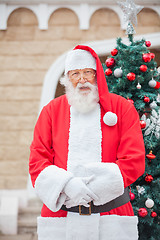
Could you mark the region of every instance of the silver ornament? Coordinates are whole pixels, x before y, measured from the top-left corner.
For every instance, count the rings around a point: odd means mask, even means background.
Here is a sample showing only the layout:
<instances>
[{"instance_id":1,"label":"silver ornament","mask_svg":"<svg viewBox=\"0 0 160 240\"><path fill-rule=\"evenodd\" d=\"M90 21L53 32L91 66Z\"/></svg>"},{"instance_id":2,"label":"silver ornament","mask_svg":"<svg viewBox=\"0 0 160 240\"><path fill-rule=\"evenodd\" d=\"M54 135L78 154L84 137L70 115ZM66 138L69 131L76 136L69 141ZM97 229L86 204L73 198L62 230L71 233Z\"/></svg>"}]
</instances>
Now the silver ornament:
<instances>
[{"instance_id":1,"label":"silver ornament","mask_svg":"<svg viewBox=\"0 0 160 240\"><path fill-rule=\"evenodd\" d=\"M134 3L134 0L126 0L126 2L117 2L118 4L121 8L124 14L124 18L125 22L130 22L136 25L137 25L137 15L143 8L143 6L137 5Z\"/></svg>"},{"instance_id":2,"label":"silver ornament","mask_svg":"<svg viewBox=\"0 0 160 240\"><path fill-rule=\"evenodd\" d=\"M141 89L141 86L139 82L136 87L137 89Z\"/></svg>"},{"instance_id":3,"label":"silver ornament","mask_svg":"<svg viewBox=\"0 0 160 240\"><path fill-rule=\"evenodd\" d=\"M121 68L118 68L114 70L114 76L118 78L121 77L122 77L123 72Z\"/></svg>"},{"instance_id":4,"label":"silver ornament","mask_svg":"<svg viewBox=\"0 0 160 240\"><path fill-rule=\"evenodd\" d=\"M156 86L156 82L152 77L152 81L151 79L148 83L150 87L154 88Z\"/></svg>"},{"instance_id":5,"label":"silver ornament","mask_svg":"<svg viewBox=\"0 0 160 240\"><path fill-rule=\"evenodd\" d=\"M133 26L131 22L129 22L127 26L127 28L125 34L129 34L127 35L131 34L135 34L136 33Z\"/></svg>"},{"instance_id":6,"label":"silver ornament","mask_svg":"<svg viewBox=\"0 0 160 240\"><path fill-rule=\"evenodd\" d=\"M145 202L145 206L148 208L152 208L154 205L154 201L153 200L148 198Z\"/></svg>"}]
</instances>

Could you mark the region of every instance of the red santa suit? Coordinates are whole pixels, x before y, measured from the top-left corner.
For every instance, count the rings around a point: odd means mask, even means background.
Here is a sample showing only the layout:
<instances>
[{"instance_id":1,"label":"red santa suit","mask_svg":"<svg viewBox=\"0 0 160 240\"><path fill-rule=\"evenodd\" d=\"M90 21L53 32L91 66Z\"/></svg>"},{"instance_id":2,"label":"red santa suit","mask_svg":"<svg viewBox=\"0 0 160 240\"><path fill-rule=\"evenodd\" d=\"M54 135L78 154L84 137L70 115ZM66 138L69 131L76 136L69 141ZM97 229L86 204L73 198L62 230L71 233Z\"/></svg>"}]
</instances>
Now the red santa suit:
<instances>
[{"instance_id":1,"label":"red santa suit","mask_svg":"<svg viewBox=\"0 0 160 240\"><path fill-rule=\"evenodd\" d=\"M31 152L30 157L29 169L33 185L38 195L44 204L41 211L41 215L38 219L38 232L39 240L49 240L53 239L60 240L107 240L114 240L118 239L125 240L134 240L138 239L137 223L137 217L135 216L130 202L106 212L92 214L89 216L82 216L78 213L68 212L61 209L66 200L66 196L63 190L66 184L74 177L82 177L95 176L89 185L92 190L100 198L93 203L96 205L102 205L122 195L125 188L134 182L137 178L143 174L145 165L144 146L142 134L139 122L139 116L133 105L121 96L109 93L102 66L96 53L90 48L86 46L78 46L74 49L80 49L89 51L96 60L97 76L97 82L100 101L92 111L84 114L79 112L73 107L69 105L66 95L60 97L53 100L43 108L35 127L33 141L30 148ZM112 123L106 113L110 112L111 116L116 116L116 122Z\"/></svg>"}]
</instances>

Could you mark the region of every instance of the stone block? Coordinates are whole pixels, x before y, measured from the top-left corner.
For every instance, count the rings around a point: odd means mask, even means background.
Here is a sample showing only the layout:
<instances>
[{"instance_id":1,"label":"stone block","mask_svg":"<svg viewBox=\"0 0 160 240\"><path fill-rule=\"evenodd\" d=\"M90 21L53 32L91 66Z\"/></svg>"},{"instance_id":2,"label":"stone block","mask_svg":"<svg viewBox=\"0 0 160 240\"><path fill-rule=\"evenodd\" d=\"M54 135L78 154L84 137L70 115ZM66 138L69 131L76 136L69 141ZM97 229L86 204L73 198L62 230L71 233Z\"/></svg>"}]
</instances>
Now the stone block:
<instances>
[{"instance_id":1,"label":"stone block","mask_svg":"<svg viewBox=\"0 0 160 240\"><path fill-rule=\"evenodd\" d=\"M11 146L5 145L1 145L0 148L0 161L11 161L9 160L16 161L14 160L19 161L23 161L27 159L29 159L29 155L30 151L29 147L17 145Z\"/></svg>"},{"instance_id":2,"label":"stone block","mask_svg":"<svg viewBox=\"0 0 160 240\"><path fill-rule=\"evenodd\" d=\"M67 26L70 25L75 25L79 26L79 21L77 16L72 10L64 8L62 8L57 10L51 15L51 16L49 20L49 26L52 25L64 25L62 26L67 25Z\"/></svg>"},{"instance_id":3,"label":"stone block","mask_svg":"<svg viewBox=\"0 0 160 240\"><path fill-rule=\"evenodd\" d=\"M36 15L29 9L25 8L20 8L16 9L16 10L12 12L8 19L8 24L9 28L11 26L30 26L37 25L38 23Z\"/></svg>"},{"instance_id":4,"label":"stone block","mask_svg":"<svg viewBox=\"0 0 160 240\"><path fill-rule=\"evenodd\" d=\"M18 176L18 175L14 177L12 176L0 176L0 189L25 189L27 185L28 173L27 175L21 176L22 175Z\"/></svg>"},{"instance_id":5,"label":"stone block","mask_svg":"<svg viewBox=\"0 0 160 240\"><path fill-rule=\"evenodd\" d=\"M16 235L18 234L14 235L0 235L0 239L3 240L34 240L32 239L37 240L39 239L37 237L37 239L31 236L33 235L31 234L27 233L29 234L20 234Z\"/></svg>"},{"instance_id":6,"label":"stone block","mask_svg":"<svg viewBox=\"0 0 160 240\"><path fill-rule=\"evenodd\" d=\"M149 32L151 33L160 32L160 27L156 26L152 26L148 27L147 25L147 27L143 26L138 26L136 29L136 34L141 34L139 35L146 34Z\"/></svg>"},{"instance_id":7,"label":"stone block","mask_svg":"<svg viewBox=\"0 0 160 240\"><path fill-rule=\"evenodd\" d=\"M38 235L35 233L32 240L38 240ZM2 240L3 240L3 239L2 238Z\"/></svg>"},{"instance_id":8,"label":"stone block","mask_svg":"<svg viewBox=\"0 0 160 240\"><path fill-rule=\"evenodd\" d=\"M24 28L22 25L22 27L16 26L9 26L6 31L0 31L0 40L7 41L30 41L34 40L36 28L37 30L38 28L34 26L29 26Z\"/></svg>"},{"instance_id":9,"label":"stone block","mask_svg":"<svg viewBox=\"0 0 160 240\"><path fill-rule=\"evenodd\" d=\"M144 8L146 9L142 9L142 11L138 14L137 18L138 22L138 26L150 27L153 26L151 27L159 26L160 29L160 23L158 14L154 11L155 10ZM148 32L150 32L149 29Z\"/></svg>"},{"instance_id":10,"label":"stone block","mask_svg":"<svg viewBox=\"0 0 160 240\"><path fill-rule=\"evenodd\" d=\"M20 131L19 137L19 141L20 145L26 145L24 146L29 147L33 139L33 128L32 130Z\"/></svg>"},{"instance_id":11,"label":"stone block","mask_svg":"<svg viewBox=\"0 0 160 240\"><path fill-rule=\"evenodd\" d=\"M0 101L0 117L1 115L10 116L19 116L24 115L28 116L29 115L38 116L39 106L39 97L38 99L26 100L19 99L21 100L12 99L12 103L9 102L11 101ZM13 94L13 91L12 92Z\"/></svg>"},{"instance_id":12,"label":"stone block","mask_svg":"<svg viewBox=\"0 0 160 240\"><path fill-rule=\"evenodd\" d=\"M21 45L21 49L20 51L21 55L29 55L46 56L44 55L49 54L49 56L51 52L49 50L49 45L48 47L49 42L47 41L26 41Z\"/></svg>"},{"instance_id":13,"label":"stone block","mask_svg":"<svg viewBox=\"0 0 160 240\"><path fill-rule=\"evenodd\" d=\"M18 86L12 87L8 86L6 87L0 87L0 100L23 100L32 100L30 101L39 100L40 102L41 91L41 87L37 86L38 87L22 86Z\"/></svg>"},{"instance_id":14,"label":"stone block","mask_svg":"<svg viewBox=\"0 0 160 240\"><path fill-rule=\"evenodd\" d=\"M0 116L0 123L1 121L0 127L0 131L21 130L33 130L33 126L34 126L36 121L36 117L34 116Z\"/></svg>"},{"instance_id":15,"label":"stone block","mask_svg":"<svg viewBox=\"0 0 160 240\"><path fill-rule=\"evenodd\" d=\"M41 41L23 42L23 44L21 44L21 49L19 50L21 54L21 55L40 56L51 56L53 59L53 56L62 54L66 51L75 46L75 41L70 40L60 39L62 40L45 41Z\"/></svg>"},{"instance_id":16,"label":"stone block","mask_svg":"<svg viewBox=\"0 0 160 240\"><path fill-rule=\"evenodd\" d=\"M0 229L3 234L17 234L17 229L18 211L18 198L14 197L3 197L1 198L0 213Z\"/></svg>"},{"instance_id":17,"label":"stone block","mask_svg":"<svg viewBox=\"0 0 160 240\"><path fill-rule=\"evenodd\" d=\"M3 197L12 198L16 198L18 199L18 203L19 211L22 211L22 209L26 209L28 206L28 194L27 189L22 189L14 190L16 189L8 190L1 190L0 188L0 199L5 198Z\"/></svg>"},{"instance_id":18,"label":"stone block","mask_svg":"<svg viewBox=\"0 0 160 240\"><path fill-rule=\"evenodd\" d=\"M106 39L113 38L117 38L117 36L121 36L122 32L122 30L118 27L120 26L110 27L100 26L96 29L95 34L95 36L97 40L101 40L102 38L102 40L108 38Z\"/></svg>"},{"instance_id":19,"label":"stone block","mask_svg":"<svg viewBox=\"0 0 160 240\"><path fill-rule=\"evenodd\" d=\"M60 40L56 41L58 40L56 40L48 42L48 52L47 54L58 55L65 54L63 53L69 50L74 48L76 44L75 40L69 39L71 40L67 40L64 39Z\"/></svg>"},{"instance_id":20,"label":"stone block","mask_svg":"<svg viewBox=\"0 0 160 240\"><path fill-rule=\"evenodd\" d=\"M39 40L40 41L49 41L56 40L65 39L64 26L49 26L48 30L46 31L42 31L37 28L35 29L34 38L35 41Z\"/></svg>"},{"instance_id":21,"label":"stone block","mask_svg":"<svg viewBox=\"0 0 160 240\"><path fill-rule=\"evenodd\" d=\"M92 16L90 22L90 26L104 26L102 25L108 26L112 26L116 25L120 26L119 21L118 15L112 10L110 9L99 9L101 10L97 10Z\"/></svg>"},{"instance_id":22,"label":"stone block","mask_svg":"<svg viewBox=\"0 0 160 240\"><path fill-rule=\"evenodd\" d=\"M6 71L1 71L0 86L12 86L16 85L23 86L41 86L43 83L44 78L46 73L46 71L40 70L35 70L31 71L23 70L19 71L15 69L16 70L9 70L11 71L5 70Z\"/></svg>"},{"instance_id":23,"label":"stone block","mask_svg":"<svg viewBox=\"0 0 160 240\"><path fill-rule=\"evenodd\" d=\"M57 57L57 56L21 56L17 56L15 59L15 56L0 56L0 70L4 71L9 70L30 70L44 70L46 71L51 65Z\"/></svg>"},{"instance_id":24,"label":"stone block","mask_svg":"<svg viewBox=\"0 0 160 240\"><path fill-rule=\"evenodd\" d=\"M19 50L21 49L21 45L20 42L16 41L18 42L8 42L4 41L2 42L1 40L0 45L0 55L5 55L3 56L8 55L12 55L16 56L19 55Z\"/></svg>"},{"instance_id":25,"label":"stone block","mask_svg":"<svg viewBox=\"0 0 160 240\"><path fill-rule=\"evenodd\" d=\"M16 145L30 146L30 144L32 140L33 135L33 131L29 130L25 131L24 130L22 131L4 131L0 132L0 145L7 145L11 146Z\"/></svg>"},{"instance_id":26,"label":"stone block","mask_svg":"<svg viewBox=\"0 0 160 240\"><path fill-rule=\"evenodd\" d=\"M19 57L18 62L19 62L18 67L18 69L29 70L48 70L48 69L51 65L55 59L54 57L50 56L26 56L24 57Z\"/></svg>"},{"instance_id":27,"label":"stone block","mask_svg":"<svg viewBox=\"0 0 160 240\"><path fill-rule=\"evenodd\" d=\"M64 29L65 38L68 40L78 40L80 41L81 39L83 34L82 33L84 32L77 27L75 26L66 26Z\"/></svg>"},{"instance_id":28,"label":"stone block","mask_svg":"<svg viewBox=\"0 0 160 240\"><path fill-rule=\"evenodd\" d=\"M3 176L11 176L16 178L16 176L27 175L28 173L28 161L27 161L24 159L23 159L19 161L15 160L17 161L0 161L0 175Z\"/></svg>"}]
</instances>

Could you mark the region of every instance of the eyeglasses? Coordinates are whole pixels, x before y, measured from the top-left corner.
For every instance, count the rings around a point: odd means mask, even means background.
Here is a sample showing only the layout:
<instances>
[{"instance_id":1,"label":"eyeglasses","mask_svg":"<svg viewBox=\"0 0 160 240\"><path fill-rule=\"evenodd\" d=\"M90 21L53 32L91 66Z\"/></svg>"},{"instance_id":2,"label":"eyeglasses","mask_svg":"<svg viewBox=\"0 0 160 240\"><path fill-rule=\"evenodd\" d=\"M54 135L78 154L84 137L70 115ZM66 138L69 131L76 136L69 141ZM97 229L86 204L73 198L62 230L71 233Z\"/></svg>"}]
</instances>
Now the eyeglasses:
<instances>
[{"instance_id":1,"label":"eyeglasses","mask_svg":"<svg viewBox=\"0 0 160 240\"><path fill-rule=\"evenodd\" d=\"M83 78L88 80L92 80L96 75L96 72L93 70L73 70L69 72L69 77L72 79L70 80L79 81L82 77L83 74Z\"/></svg>"}]
</instances>

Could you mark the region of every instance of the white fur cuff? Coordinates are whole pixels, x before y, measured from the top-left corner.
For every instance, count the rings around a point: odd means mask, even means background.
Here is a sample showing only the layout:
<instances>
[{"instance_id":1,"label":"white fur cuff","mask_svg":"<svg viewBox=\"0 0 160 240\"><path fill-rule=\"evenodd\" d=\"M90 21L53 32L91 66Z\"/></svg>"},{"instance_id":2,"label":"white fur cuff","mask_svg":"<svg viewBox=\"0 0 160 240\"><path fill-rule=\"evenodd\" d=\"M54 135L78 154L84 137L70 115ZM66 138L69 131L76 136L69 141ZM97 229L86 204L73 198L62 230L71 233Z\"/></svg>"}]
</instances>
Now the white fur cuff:
<instances>
[{"instance_id":1,"label":"white fur cuff","mask_svg":"<svg viewBox=\"0 0 160 240\"><path fill-rule=\"evenodd\" d=\"M101 205L106 203L118 197L124 193L124 187L123 178L119 168L117 164L113 163L105 163L101 162L101 163L96 162L98 163L94 163L86 164L86 166L85 166L87 174L91 176L93 175L95 176L91 182L87 185L99 198L99 200L97 201L93 201L95 205Z\"/></svg>"},{"instance_id":2,"label":"white fur cuff","mask_svg":"<svg viewBox=\"0 0 160 240\"><path fill-rule=\"evenodd\" d=\"M53 165L46 167L39 175L36 180L35 185L35 189L37 194L42 201L50 210L55 212L59 210L64 203L66 199L66 195L67 194L63 193L63 189L66 183L73 177L72 173L65 170L54 165Z\"/></svg>"}]
</instances>

